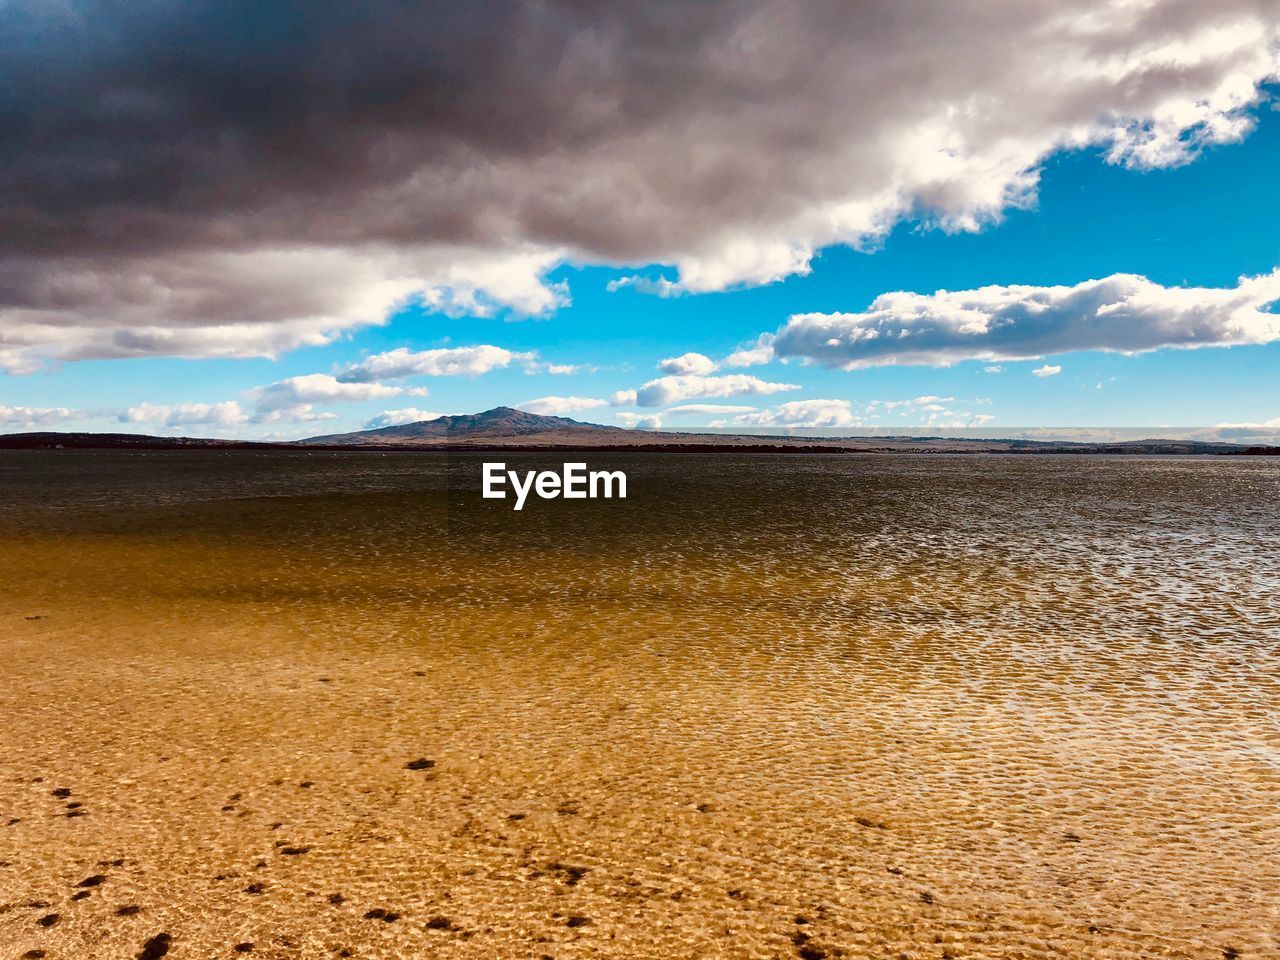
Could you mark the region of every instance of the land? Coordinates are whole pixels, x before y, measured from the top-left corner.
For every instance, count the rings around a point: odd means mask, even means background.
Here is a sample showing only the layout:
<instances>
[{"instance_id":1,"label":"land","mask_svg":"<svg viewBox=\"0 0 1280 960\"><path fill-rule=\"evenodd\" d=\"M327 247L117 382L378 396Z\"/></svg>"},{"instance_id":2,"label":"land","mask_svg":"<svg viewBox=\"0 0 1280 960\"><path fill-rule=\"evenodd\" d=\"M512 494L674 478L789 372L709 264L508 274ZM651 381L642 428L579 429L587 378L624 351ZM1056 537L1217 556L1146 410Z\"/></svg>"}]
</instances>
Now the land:
<instances>
[{"instance_id":1,"label":"land","mask_svg":"<svg viewBox=\"0 0 1280 960\"><path fill-rule=\"evenodd\" d=\"M256 442L206 438L75 432L35 432L0 435L0 449L127 449L150 450L208 449L228 450L453 451L755 453L987 453L1158 455L1280 455L1280 448L1188 439L1143 439L1113 442L1078 442L1008 438L976 438L902 435L892 436L826 436L647 430L634 430L524 412L505 406L475 414L452 416L375 429L314 437L292 442Z\"/></svg>"}]
</instances>

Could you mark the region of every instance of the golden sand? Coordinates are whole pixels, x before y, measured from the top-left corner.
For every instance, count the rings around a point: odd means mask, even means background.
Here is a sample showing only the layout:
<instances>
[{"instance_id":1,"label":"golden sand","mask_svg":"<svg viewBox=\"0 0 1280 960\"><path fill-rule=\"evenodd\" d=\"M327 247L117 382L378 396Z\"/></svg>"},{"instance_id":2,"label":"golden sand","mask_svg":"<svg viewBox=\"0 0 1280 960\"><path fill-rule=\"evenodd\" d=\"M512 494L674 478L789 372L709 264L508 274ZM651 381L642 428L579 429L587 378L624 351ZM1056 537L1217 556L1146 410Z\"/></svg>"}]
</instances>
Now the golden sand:
<instances>
[{"instance_id":1,"label":"golden sand","mask_svg":"<svg viewBox=\"0 0 1280 960\"><path fill-rule=\"evenodd\" d=\"M883 513L892 490L851 471L849 505L792 511L776 494L826 482L779 467L745 505L716 496L682 518L662 518L639 470L633 500L513 523L508 512L476 514L436 491L350 490L90 505L70 514L39 504L8 527L0 557L0 717L0 956L61 958L204 957L1033 958L1280 957L1280 638L1266 602L1277 567L1264 504L1280 473L1259 472L1241 506L1223 502L1213 521L1221 543L1172 548L1195 533L1152 498L1140 538L1106 512L1133 475L1092 493L1096 515L1036 526L1061 508L1023 483L955 485L966 464L923 479L911 463L899 471L914 512L840 537L839 518ZM727 464L646 468L709 471L725 491L744 481ZM1159 480L1193 493L1209 481L1195 473ZM662 487L674 513L690 492L675 481Z\"/></svg>"}]
</instances>

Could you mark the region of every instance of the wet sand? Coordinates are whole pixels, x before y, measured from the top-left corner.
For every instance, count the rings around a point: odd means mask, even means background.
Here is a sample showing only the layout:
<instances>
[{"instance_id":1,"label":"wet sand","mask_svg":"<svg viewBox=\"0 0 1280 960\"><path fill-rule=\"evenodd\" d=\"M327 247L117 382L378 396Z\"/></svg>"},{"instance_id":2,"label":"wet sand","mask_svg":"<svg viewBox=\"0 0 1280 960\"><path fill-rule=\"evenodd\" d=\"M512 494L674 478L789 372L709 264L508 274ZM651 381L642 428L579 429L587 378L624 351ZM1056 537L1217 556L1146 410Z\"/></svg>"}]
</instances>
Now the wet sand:
<instances>
[{"instance_id":1,"label":"wet sand","mask_svg":"<svg viewBox=\"0 0 1280 960\"><path fill-rule=\"evenodd\" d=\"M55 461L5 461L1 577L0 956L29 957L951 957L1280 957L1280 622L1272 605L1280 580L1279 470L1257 463L956 458L873 467L824 459L631 461L633 498L622 504L544 504L516 519L463 491L474 471L457 457L450 471L400 456L219 460L68 454Z\"/></svg>"}]
</instances>

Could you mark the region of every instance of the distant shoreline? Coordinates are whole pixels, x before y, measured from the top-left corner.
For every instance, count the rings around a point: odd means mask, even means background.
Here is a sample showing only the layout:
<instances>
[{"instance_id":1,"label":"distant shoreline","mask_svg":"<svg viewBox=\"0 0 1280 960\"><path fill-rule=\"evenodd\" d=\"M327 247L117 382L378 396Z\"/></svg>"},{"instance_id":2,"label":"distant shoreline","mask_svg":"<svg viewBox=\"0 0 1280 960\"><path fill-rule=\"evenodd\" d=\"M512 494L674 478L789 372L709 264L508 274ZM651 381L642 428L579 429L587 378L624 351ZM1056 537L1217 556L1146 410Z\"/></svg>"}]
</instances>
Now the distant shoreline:
<instances>
[{"instance_id":1,"label":"distant shoreline","mask_svg":"<svg viewBox=\"0 0 1280 960\"><path fill-rule=\"evenodd\" d=\"M174 438L136 434L44 433L0 434L0 450L245 451L275 452L402 453L544 453L551 454L590 453L603 454L646 453L729 454L765 453L778 454L965 454L1164 455L1278 456L1280 447L1179 440L1146 440L1109 443L1081 443L1011 439L969 439L918 437L846 437L824 441L807 438L762 437L759 441L740 436L709 442L693 439L659 440L651 434L641 434L626 443L539 441L536 434L495 440L461 439L449 442L407 443L363 443L263 442L180 437ZM698 434L671 434L675 437L694 437Z\"/></svg>"}]
</instances>

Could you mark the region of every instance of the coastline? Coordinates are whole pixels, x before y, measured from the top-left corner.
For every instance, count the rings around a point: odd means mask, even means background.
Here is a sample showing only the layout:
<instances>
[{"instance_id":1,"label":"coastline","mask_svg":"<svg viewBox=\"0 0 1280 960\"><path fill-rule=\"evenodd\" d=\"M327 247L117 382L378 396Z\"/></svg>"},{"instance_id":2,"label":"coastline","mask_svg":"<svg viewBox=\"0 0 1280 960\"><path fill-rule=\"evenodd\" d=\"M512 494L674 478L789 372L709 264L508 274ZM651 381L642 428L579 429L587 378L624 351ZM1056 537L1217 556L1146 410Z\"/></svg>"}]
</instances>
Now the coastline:
<instances>
[{"instance_id":1,"label":"coastline","mask_svg":"<svg viewBox=\"0 0 1280 960\"><path fill-rule=\"evenodd\" d=\"M463 437L443 441L339 443L296 441L280 443L124 434L42 433L0 434L0 450L182 450L351 452L478 453L677 453L720 454L770 453L787 454L965 454L1146 455L1221 455L1254 456L1280 455L1280 447L1210 441L1142 440L1107 443L1063 442L1016 439L968 439L927 437L842 437L826 440L804 437L628 432L627 442L578 441L555 433L505 437Z\"/></svg>"}]
</instances>

